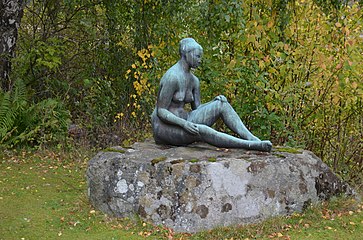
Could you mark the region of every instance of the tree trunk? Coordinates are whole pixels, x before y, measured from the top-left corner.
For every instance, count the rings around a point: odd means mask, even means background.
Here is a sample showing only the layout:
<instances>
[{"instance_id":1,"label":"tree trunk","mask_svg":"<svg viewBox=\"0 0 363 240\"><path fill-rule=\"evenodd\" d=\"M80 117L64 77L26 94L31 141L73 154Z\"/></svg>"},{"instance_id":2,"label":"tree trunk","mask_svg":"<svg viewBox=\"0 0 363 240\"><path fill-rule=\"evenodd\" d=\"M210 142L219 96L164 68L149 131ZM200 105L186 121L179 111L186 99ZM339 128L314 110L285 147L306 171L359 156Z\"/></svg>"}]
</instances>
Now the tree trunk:
<instances>
[{"instance_id":1,"label":"tree trunk","mask_svg":"<svg viewBox=\"0 0 363 240\"><path fill-rule=\"evenodd\" d=\"M15 54L15 49L20 21L23 14L24 0L0 0L0 73L1 87L3 91L7 91L11 89L12 84L11 83L10 75L11 69L11 60Z\"/></svg>"}]
</instances>

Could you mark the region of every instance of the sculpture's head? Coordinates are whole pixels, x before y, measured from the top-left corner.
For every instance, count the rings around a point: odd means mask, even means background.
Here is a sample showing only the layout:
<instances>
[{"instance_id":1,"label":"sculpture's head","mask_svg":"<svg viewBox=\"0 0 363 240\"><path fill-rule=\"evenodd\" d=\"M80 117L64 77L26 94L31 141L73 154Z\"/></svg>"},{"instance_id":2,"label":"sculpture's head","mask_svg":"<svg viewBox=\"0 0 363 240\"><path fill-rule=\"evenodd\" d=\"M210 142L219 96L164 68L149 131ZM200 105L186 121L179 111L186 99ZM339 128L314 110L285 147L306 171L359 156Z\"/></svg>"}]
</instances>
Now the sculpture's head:
<instances>
[{"instance_id":1,"label":"sculpture's head","mask_svg":"<svg viewBox=\"0 0 363 240\"><path fill-rule=\"evenodd\" d=\"M179 52L182 59L184 58L191 68L196 68L201 64L201 60L203 52L203 48L192 38L185 38L180 41L179 46Z\"/></svg>"}]
</instances>

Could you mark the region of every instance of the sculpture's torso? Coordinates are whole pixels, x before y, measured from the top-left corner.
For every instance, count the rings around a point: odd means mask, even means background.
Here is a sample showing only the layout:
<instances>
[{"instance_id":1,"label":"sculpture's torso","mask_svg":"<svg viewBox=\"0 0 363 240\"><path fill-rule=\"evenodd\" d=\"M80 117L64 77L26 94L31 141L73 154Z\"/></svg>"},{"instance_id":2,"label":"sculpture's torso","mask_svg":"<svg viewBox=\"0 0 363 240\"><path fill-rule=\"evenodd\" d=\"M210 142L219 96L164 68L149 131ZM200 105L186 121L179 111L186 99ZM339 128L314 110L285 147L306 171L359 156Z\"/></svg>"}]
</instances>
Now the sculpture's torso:
<instances>
[{"instance_id":1,"label":"sculpture's torso","mask_svg":"<svg viewBox=\"0 0 363 240\"><path fill-rule=\"evenodd\" d=\"M188 112L184 108L185 105L194 102L194 94L193 94L195 87L197 79L193 74L189 73L184 73L177 64L172 67L172 68L167 71L161 80L160 88L166 87L166 85L170 84L175 85L172 90L174 91L170 106L169 106L168 110L177 116L187 120Z\"/></svg>"}]
</instances>

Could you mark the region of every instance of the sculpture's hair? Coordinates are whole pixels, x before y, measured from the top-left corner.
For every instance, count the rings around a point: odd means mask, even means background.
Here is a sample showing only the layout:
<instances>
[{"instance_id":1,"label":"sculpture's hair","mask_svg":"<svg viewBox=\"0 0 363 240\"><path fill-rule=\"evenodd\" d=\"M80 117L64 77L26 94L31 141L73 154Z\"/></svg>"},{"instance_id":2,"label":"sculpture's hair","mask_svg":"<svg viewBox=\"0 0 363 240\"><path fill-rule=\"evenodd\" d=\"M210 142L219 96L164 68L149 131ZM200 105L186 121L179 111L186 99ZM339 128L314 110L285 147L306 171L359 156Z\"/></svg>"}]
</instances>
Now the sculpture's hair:
<instances>
[{"instance_id":1,"label":"sculpture's hair","mask_svg":"<svg viewBox=\"0 0 363 240\"><path fill-rule=\"evenodd\" d=\"M196 49L204 50L203 49L193 38L185 38L181 40L179 44L179 52L181 56L183 56L187 53Z\"/></svg>"}]
</instances>

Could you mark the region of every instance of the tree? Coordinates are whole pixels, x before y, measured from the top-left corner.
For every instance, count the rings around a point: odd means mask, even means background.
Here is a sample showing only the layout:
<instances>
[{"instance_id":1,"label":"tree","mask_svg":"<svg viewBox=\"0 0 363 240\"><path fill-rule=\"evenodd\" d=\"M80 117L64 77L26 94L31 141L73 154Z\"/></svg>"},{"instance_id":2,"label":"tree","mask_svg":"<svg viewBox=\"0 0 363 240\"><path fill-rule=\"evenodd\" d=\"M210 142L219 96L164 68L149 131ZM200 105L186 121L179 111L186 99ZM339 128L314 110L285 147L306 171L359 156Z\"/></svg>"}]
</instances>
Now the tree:
<instances>
[{"instance_id":1,"label":"tree","mask_svg":"<svg viewBox=\"0 0 363 240\"><path fill-rule=\"evenodd\" d=\"M8 91L11 87L10 73L11 69L11 60L15 54L15 49L18 33L18 29L20 25L20 21L23 14L24 2L23 0L1 0L0 3L0 71L1 87L3 91Z\"/></svg>"}]
</instances>

